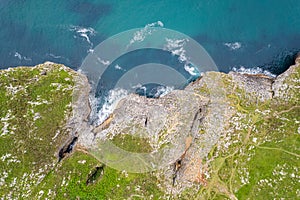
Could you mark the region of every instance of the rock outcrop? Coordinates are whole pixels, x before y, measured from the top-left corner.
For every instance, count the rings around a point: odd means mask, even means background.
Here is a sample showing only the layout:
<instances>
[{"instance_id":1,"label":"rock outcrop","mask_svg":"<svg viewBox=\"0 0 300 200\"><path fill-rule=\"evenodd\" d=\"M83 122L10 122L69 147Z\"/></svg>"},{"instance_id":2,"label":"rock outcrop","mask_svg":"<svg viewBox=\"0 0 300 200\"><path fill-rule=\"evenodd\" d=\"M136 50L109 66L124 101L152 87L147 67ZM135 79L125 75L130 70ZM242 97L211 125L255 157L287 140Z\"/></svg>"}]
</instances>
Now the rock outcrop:
<instances>
[{"instance_id":1,"label":"rock outcrop","mask_svg":"<svg viewBox=\"0 0 300 200\"><path fill-rule=\"evenodd\" d=\"M0 71L0 145L0 176L0 197L6 199L129 199L139 198L148 199L239 199L278 198L296 199L300 197L299 189L300 104L300 61L297 57L295 65L274 79L265 76L234 73L207 72L203 76L180 91L173 91L159 99L149 99L132 93L120 101L117 107L108 119L98 127L93 127L87 119L90 113L88 80L83 76L61 65L49 63L32 68L18 68ZM58 155L63 155L59 161Z\"/></svg>"},{"instance_id":2,"label":"rock outcrop","mask_svg":"<svg viewBox=\"0 0 300 200\"><path fill-rule=\"evenodd\" d=\"M263 117L267 113L280 112L273 106L288 101L292 103L286 107L297 104L295 108L299 108L299 67L298 60L295 66L291 66L286 72L274 79L263 75L240 74L233 72L226 74L215 72L208 72L200 79L190 84L184 91L173 91L158 99L148 99L144 97L132 94L121 100L109 119L101 125L93 130L95 137L91 143L93 147L91 149L92 154L97 157L109 166L118 169L124 168L130 172L149 171L160 168L157 177L162 181L165 192L179 195L193 184L205 186L210 185L209 173L218 173L213 171L212 165L219 155L209 156L213 153L222 152L235 144L240 147L234 151L240 151L251 142L259 140L263 143L269 140L261 136L253 137L252 131L260 132L253 121L249 116L255 115L268 119L273 115ZM113 154L117 159L110 159L110 148L96 145L104 140L113 141L115 137L122 137L125 143L131 143L136 141L126 141L124 135L130 135L143 138L149 142L152 151L158 151L169 143L177 148L168 149L171 153L165 158L159 161L161 166L153 161L154 166L146 168L135 162L151 162L147 157L138 159L134 156L130 157L128 151L123 152L112 150ZM222 183L222 185L214 186L216 191L225 196L235 199L234 191ZM94 150L101 147L106 152ZM247 131L245 136L238 132ZM187 141L190 136L191 140L187 147ZM236 136L239 140L233 140Z\"/></svg>"}]
</instances>

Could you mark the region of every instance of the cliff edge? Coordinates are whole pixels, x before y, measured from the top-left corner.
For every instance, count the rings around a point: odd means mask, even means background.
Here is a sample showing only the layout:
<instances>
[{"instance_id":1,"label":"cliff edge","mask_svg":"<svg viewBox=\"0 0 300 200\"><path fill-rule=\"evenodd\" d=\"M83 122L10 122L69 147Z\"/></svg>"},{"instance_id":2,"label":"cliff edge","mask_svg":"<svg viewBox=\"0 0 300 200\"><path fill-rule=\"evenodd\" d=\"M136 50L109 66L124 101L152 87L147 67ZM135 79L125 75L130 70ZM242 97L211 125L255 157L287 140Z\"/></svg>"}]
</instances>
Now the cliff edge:
<instances>
[{"instance_id":1,"label":"cliff edge","mask_svg":"<svg viewBox=\"0 0 300 200\"><path fill-rule=\"evenodd\" d=\"M132 94L122 99L110 117L98 127L92 127L88 121L90 110L88 99L90 91L87 79L82 75L62 65L47 63L33 67L21 67L0 71L0 176L0 196L5 199L137 199L231 199L288 198L295 199L300 197L299 185L300 133L300 59L296 59L296 63L285 72L274 79L261 75L242 74L233 72L227 74L216 72L208 72L183 90L177 90L157 99L151 99ZM153 152L163 152L163 159L157 159L151 166L145 162ZM106 140L125 151L117 152L110 148L104 149L97 148ZM115 159L122 155L127 155L126 159L121 160ZM135 155L147 155L138 159Z\"/></svg>"}]
</instances>

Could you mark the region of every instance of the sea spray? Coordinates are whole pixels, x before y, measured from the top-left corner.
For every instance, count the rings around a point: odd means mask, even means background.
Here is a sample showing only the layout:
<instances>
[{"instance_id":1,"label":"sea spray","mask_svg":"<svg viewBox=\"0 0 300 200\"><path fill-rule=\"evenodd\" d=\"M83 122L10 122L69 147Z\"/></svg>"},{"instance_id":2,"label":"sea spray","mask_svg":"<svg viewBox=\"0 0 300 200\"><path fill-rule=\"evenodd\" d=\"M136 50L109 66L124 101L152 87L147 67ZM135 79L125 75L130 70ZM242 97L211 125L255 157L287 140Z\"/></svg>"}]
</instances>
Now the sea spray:
<instances>
[{"instance_id":1,"label":"sea spray","mask_svg":"<svg viewBox=\"0 0 300 200\"><path fill-rule=\"evenodd\" d=\"M265 70L259 67L250 68L246 68L243 66L239 67L241 68L235 68L237 67L232 68L232 71L237 72L243 74L252 74L254 75L261 74L271 77L271 78L275 78L276 76L277 75L273 74L267 70Z\"/></svg>"},{"instance_id":2,"label":"sea spray","mask_svg":"<svg viewBox=\"0 0 300 200\"><path fill-rule=\"evenodd\" d=\"M99 97L97 98L93 96L90 96L91 110L91 114L90 119L95 125L99 125L105 121L113 111L116 107L118 103L120 100L128 95L128 91L123 89L117 88L114 89L109 91L107 95L103 97ZM102 98L102 107L100 104ZM101 107L100 109L99 111L99 107Z\"/></svg>"}]
</instances>

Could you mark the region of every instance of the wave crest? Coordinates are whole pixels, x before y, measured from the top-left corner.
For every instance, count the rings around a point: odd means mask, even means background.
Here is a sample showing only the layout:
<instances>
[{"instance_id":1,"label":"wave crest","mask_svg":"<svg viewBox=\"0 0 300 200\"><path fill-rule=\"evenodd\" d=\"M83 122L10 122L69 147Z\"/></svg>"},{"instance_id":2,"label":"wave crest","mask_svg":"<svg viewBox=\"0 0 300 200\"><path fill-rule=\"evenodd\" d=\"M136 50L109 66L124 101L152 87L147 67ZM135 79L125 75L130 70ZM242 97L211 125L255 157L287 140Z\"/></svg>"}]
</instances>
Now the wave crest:
<instances>
[{"instance_id":1,"label":"wave crest","mask_svg":"<svg viewBox=\"0 0 300 200\"><path fill-rule=\"evenodd\" d=\"M16 51L14 54L14 58L15 57L20 60L31 61L33 60L29 57L28 57L21 55L22 54Z\"/></svg>"},{"instance_id":2,"label":"wave crest","mask_svg":"<svg viewBox=\"0 0 300 200\"><path fill-rule=\"evenodd\" d=\"M72 25L70 25L69 28L69 30L76 33L76 35L74 35L74 38L77 38L78 36L86 40L90 46L90 50L89 48L88 52L92 52L93 50L92 51L93 44L90 39L91 36L95 36L97 32L92 28L90 27L84 27Z\"/></svg>"},{"instance_id":3,"label":"wave crest","mask_svg":"<svg viewBox=\"0 0 300 200\"><path fill-rule=\"evenodd\" d=\"M262 74L268 76L272 78L275 78L276 76L277 75L273 74L270 72L259 67L250 68L246 68L243 66L239 67L241 68L235 68L237 67L232 68L232 71L237 72L243 74L254 74L252 75Z\"/></svg>"},{"instance_id":4,"label":"wave crest","mask_svg":"<svg viewBox=\"0 0 300 200\"><path fill-rule=\"evenodd\" d=\"M143 28L140 30L135 32L132 39L131 38L129 45L127 46L129 46L136 42L141 42L145 40L143 39L145 39L147 35L151 35L153 30L153 29L150 28L157 27L164 27L164 26L163 22L159 21L158 21L156 22L155 22L148 24Z\"/></svg>"},{"instance_id":5,"label":"wave crest","mask_svg":"<svg viewBox=\"0 0 300 200\"><path fill-rule=\"evenodd\" d=\"M186 50L184 48L185 45L188 40L189 39L172 39L166 38L166 40L167 44L164 46L165 50L169 51L173 54L171 55L175 55L179 56L179 61L183 62L187 61Z\"/></svg>"},{"instance_id":6,"label":"wave crest","mask_svg":"<svg viewBox=\"0 0 300 200\"><path fill-rule=\"evenodd\" d=\"M100 110L98 111L100 99L101 97L100 98L92 97L93 96L90 97L91 109L91 120L95 122L97 126L98 125L99 125L105 121L113 112L117 105L119 101L128 95L128 91L123 89L115 88L117 89L110 90L107 96L104 97L104 103Z\"/></svg>"},{"instance_id":7,"label":"wave crest","mask_svg":"<svg viewBox=\"0 0 300 200\"><path fill-rule=\"evenodd\" d=\"M241 48L242 46L243 45L239 42L234 42L230 43L231 42L227 43L222 43L229 48L231 50L236 50Z\"/></svg>"}]
</instances>

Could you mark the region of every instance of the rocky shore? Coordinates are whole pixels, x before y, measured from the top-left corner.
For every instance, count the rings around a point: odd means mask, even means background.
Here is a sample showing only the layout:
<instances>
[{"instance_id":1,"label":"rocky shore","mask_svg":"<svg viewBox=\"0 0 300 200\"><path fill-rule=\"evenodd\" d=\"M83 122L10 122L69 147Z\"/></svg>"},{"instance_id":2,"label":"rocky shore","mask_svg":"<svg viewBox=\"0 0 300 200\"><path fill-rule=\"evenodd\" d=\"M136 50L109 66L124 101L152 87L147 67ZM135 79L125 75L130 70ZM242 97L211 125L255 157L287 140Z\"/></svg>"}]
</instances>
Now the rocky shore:
<instances>
[{"instance_id":1,"label":"rocky shore","mask_svg":"<svg viewBox=\"0 0 300 200\"><path fill-rule=\"evenodd\" d=\"M52 63L47 63L31 68L17 68L0 71L0 115L1 119L0 130L0 144L6 147L0 149L1 174L0 183L1 189L0 196L6 199L21 199L26 198L47 199L132 199L136 198L149 199L219 199L300 198L299 184L300 108L300 58L298 57L295 64L282 74L275 78L259 75L241 74L234 72L227 74L216 72L208 72L183 90L176 90L158 99L151 99L131 94L120 101L117 107L108 119L98 127L92 127L88 120L90 112L89 99L89 85L86 77L63 66ZM47 121L55 121L51 125Z\"/></svg>"}]
</instances>

